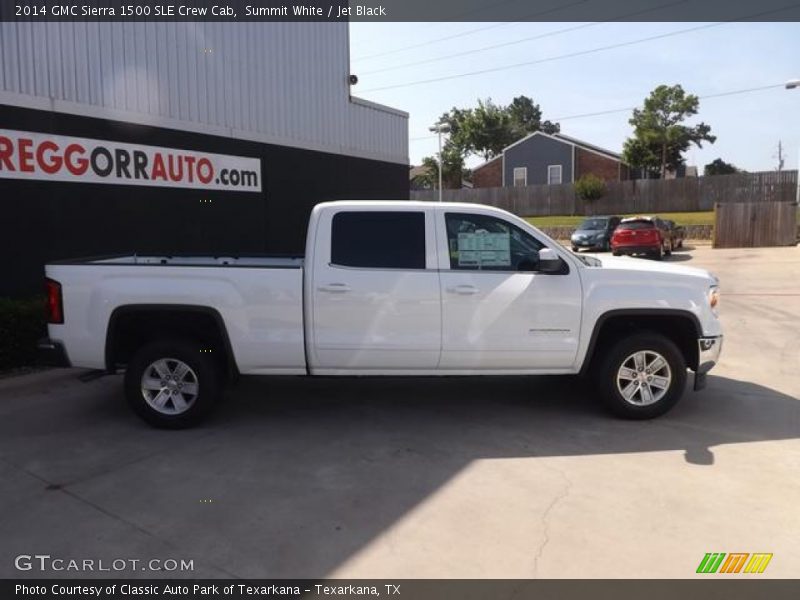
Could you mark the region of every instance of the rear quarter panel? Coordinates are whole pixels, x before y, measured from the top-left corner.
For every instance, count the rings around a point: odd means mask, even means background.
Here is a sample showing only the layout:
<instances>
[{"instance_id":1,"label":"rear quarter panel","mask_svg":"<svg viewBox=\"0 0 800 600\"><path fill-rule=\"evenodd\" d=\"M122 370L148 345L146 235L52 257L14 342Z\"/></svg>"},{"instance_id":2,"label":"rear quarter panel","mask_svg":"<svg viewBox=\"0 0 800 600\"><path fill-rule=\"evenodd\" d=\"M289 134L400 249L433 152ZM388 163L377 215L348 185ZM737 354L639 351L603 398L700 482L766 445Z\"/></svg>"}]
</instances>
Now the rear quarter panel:
<instances>
[{"instance_id":1,"label":"rear quarter panel","mask_svg":"<svg viewBox=\"0 0 800 600\"><path fill-rule=\"evenodd\" d=\"M81 265L47 265L46 275L61 283L64 308L64 325L49 325L50 338L64 343L69 358L74 367L105 368L105 346L109 320L114 310L120 307L135 305L187 305L211 308L219 313L226 328L238 370L243 374L305 374L302 313L302 268L201 267L85 264Z\"/></svg>"}]
</instances>

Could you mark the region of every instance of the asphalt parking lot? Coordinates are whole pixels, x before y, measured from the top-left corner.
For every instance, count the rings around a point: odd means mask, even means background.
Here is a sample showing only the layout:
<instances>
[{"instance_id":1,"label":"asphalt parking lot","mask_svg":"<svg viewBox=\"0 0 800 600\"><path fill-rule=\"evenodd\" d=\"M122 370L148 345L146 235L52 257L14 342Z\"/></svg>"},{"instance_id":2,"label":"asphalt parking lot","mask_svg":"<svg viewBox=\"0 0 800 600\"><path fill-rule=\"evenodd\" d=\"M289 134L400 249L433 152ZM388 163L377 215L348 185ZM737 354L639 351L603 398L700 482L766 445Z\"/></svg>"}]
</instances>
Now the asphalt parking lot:
<instances>
[{"instance_id":1,"label":"asphalt parking lot","mask_svg":"<svg viewBox=\"0 0 800 600\"><path fill-rule=\"evenodd\" d=\"M800 570L800 248L717 250L702 246L675 254L673 261L712 269L722 279L722 316L726 336L722 359L702 393L689 392L671 414L651 422L623 422L607 417L594 403L591 388L572 378L396 379L389 380L277 379L243 381L206 426L188 431L158 431L145 426L125 407L118 376L81 384L75 371L51 371L0 380L0 577L73 576L79 573L16 571L13 558L21 553L80 559L153 558L193 559L194 572L165 574L184 577L385 577L389 578L492 577L691 577L706 552L770 552L775 555L762 577L796 577ZM123 571L117 575L144 577L154 573Z\"/></svg>"}]
</instances>

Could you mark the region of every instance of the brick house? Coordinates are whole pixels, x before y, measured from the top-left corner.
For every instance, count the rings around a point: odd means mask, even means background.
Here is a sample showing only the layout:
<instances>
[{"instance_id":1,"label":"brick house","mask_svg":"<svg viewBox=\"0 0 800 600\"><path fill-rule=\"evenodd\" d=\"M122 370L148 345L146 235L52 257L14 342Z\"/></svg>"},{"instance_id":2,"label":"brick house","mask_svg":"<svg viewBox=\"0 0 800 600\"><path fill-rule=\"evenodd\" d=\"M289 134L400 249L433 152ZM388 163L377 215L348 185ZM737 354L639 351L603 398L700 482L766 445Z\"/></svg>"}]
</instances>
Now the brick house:
<instances>
[{"instance_id":1,"label":"brick house","mask_svg":"<svg viewBox=\"0 0 800 600\"><path fill-rule=\"evenodd\" d=\"M505 148L501 155L473 169L473 187L525 186L530 185L572 183L584 175L591 173L609 182L630 179L630 170L619 154L562 134L548 134L541 132L535 132Z\"/></svg>"},{"instance_id":2,"label":"brick house","mask_svg":"<svg viewBox=\"0 0 800 600\"><path fill-rule=\"evenodd\" d=\"M498 187L502 187L502 153L494 158L477 166L472 169L472 180L473 188Z\"/></svg>"}]
</instances>

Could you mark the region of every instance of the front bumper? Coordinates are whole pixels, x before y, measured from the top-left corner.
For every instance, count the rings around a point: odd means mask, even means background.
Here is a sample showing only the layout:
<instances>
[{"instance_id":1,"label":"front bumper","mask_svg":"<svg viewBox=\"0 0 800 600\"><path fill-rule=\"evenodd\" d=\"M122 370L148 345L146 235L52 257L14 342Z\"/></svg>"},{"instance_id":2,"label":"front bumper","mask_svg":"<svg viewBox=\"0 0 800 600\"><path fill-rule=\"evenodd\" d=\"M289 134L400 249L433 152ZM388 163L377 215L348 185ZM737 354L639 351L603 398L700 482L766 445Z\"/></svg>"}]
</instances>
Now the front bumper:
<instances>
[{"instance_id":1,"label":"front bumper","mask_svg":"<svg viewBox=\"0 0 800 600\"><path fill-rule=\"evenodd\" d=\"M582 248L598 248L604 246L604 240L588 239L580 239L572 238L571 241L572 246Z\"/></svg>"},{"instance_id":2,"label":"front bumper","mask_svg":"<svg viewBox=\"0 0 800 600\"><path fill-rule=\"evenodd\" d=\"M721 352L723 340L723 336L715 337L703 337L698 339L698 365L695 374L695 380L694 387L695 391L705 388L706 378L706 374L715 366L719 359Z\"/></svg>"},{"instance_id":3,"label":"front bumper","mask_svg":"<svg viewBox=\"0 0 800 600\"><path fill-rule=\"evenodd\" d=\"M69 367L71 366L64 347L61 342L54 341L47 338L43 338L38 341L37 346L37 364L44 366L61 367Z\"/></svg>"}]
</instances>

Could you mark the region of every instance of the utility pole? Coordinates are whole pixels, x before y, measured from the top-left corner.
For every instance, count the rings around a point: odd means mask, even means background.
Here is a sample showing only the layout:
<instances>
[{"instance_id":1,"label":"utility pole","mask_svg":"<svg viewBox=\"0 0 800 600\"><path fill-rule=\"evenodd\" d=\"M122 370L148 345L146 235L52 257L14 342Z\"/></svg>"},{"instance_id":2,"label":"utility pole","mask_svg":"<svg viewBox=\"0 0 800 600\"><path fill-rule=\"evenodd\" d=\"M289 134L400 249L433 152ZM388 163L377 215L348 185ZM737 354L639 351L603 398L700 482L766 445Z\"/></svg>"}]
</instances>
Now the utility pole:
<instances>
[{"instance_id":1,"label":"utility pole","mask_svg":"<svg viewBox=\"0 0 800 600\"><path fill-rule=\"evenodd\" d=\"M797 185L796 188L796 204L800 206L800 148L798 151L798 170L796 176ZM786 82L785 87L787 90L796 89L800 88L800 79L793 79Z\"/></svg>"},{"instance_id":2,"label":"utility pole","mask_svg":"<svg viewBox=\"0 0 800 600\"><path fill-rule=\"evenodd\" d=\"M773 157L776 157L778 161L777 172L782 172L785 161L783 154L782 142L783 141L779 140L778 145L778 151L776 155L773 155Z\"/></svg>"},{"instance_id":3,"label":"utility pole","mask_svg":"<svg viewBox=\"0 0 800 600\"><path fill-rule=\"evenodd\" d=\"M438 144L439 148L438 161L438 173L439 189L438 200L441 204L442 200L443 176L442 136L442 133L450 133L450 124L439 122L429 128L429 131L438 133Z\"/></svg>"}]
</instances>

